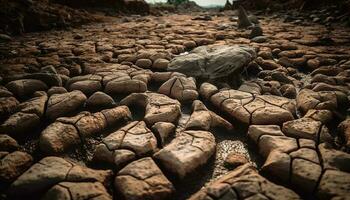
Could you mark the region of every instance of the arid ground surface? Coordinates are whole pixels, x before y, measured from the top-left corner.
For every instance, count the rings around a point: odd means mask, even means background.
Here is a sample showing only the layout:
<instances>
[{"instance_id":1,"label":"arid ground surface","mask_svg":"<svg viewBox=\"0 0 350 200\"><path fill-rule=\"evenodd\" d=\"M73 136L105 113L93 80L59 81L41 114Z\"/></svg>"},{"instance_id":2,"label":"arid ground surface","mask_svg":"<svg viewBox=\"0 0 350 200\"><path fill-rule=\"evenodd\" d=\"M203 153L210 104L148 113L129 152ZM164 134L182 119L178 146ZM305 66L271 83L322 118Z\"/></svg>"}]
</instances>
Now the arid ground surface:
<instances>
[{"instance_id":1,"label":"arid ground surface","mask_svg":"<svg viewBox=\"0 0 350 200\"><path fill-rule=\"evenodd\" d=\"M0 63L1 84L0 89L0 167L1 199L128 199L132 200L151 199L221 199L350 199L350 122L348 109L350 90L350 28L339 25L327 26L301 19L284 20L280 14L257 15L264 35L250 39L251 29L237 29L237 15L233 12L224 12L219 14L206 14L151 16L108 17L103 22L84 25L80 27L24 34L0 45L1 58ZM217 64L226 64L230 67L240 66L240 71L224 71L212 70L196 77L170 68L176 68L179 63L188 66L203 65L205 69ZM202 45L207 54L202 57L190 51ZM218 73L227 75L214 80L210 78ZM191 68L186 70L192 72L199 69Z\"/></svg>"}]
</instances>

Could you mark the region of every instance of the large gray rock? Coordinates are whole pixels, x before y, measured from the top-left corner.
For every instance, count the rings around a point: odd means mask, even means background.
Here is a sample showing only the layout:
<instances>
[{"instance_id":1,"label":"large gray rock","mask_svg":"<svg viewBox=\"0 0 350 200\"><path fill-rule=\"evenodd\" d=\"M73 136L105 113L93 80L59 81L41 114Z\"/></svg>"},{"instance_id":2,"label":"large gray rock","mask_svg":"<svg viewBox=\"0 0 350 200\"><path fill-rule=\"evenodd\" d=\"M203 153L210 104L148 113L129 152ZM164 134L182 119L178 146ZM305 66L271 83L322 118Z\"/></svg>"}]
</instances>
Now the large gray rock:
<instances>
[{"instance_id":1,"label":"large gray rock","mask_svg":"<svg viewBox=\"0 0 350 200\"><path fill-rule=\"evenodd\" d=\"M176 71L196 78L215 79L226 77L234 73L236 73L256 57L255 49L245 46L240 46L236 45L234 46L220 45L218 46L203 46L196 48L186 55L178 56L171 61L167 69L169 71Z\"/></svg>"}]
</instances>

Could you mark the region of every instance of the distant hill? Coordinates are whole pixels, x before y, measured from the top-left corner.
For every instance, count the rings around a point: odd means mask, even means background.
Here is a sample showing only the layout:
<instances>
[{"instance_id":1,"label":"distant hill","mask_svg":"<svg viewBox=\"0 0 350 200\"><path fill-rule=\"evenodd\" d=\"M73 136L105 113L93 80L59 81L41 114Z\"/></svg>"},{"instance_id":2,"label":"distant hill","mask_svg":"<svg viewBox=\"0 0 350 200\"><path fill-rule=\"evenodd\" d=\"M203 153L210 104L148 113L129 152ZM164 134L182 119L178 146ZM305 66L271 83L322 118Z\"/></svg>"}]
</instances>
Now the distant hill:
<instances>
[{"instance_id":1,"label":"distant hill","mask_svg":"<svg viewBox=\"0 0 350 200\"><path fill-rule=\"evenodd\" d=\"M207 8L220 8L224 7L224 5L218 4L209 4L211 5L202 6L200 7Z\"/></svg>"}]
</instances>

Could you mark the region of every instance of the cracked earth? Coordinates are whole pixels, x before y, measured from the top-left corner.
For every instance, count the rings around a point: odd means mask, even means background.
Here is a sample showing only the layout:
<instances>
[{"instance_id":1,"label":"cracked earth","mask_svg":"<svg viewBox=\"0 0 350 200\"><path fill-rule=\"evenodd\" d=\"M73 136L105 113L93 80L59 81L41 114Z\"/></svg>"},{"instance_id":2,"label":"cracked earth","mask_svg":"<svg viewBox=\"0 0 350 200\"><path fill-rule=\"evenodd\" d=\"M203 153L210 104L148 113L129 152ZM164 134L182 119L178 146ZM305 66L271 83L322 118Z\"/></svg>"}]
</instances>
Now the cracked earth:
<instances>
[{"instance_id":1,"label":"cracked earth","mask_svg":"<svg viewBox=\"0 0 350 200\"><path fill-rule=\"evenodd\" d=\"M180 15L115 18L106 18L105 22L86 25L68 30L31 33L20 36L7 43L0 43L1 58L0 65L1 84L0 89L0 167L1 199L119 199L134 200L189 199L194 200L259 199L350 199L350 124L348 108L350 91L350 29L340 26L330 30L323 25L305 21L301 23L285 22L276 15L258 17L265 36L250 39L250 30L237 29L237 19L229 13L212 16L212 20L193 20L194 16ZM333 42L326 42L322 39L326 34Z\"/></svg>"}]
</instances>

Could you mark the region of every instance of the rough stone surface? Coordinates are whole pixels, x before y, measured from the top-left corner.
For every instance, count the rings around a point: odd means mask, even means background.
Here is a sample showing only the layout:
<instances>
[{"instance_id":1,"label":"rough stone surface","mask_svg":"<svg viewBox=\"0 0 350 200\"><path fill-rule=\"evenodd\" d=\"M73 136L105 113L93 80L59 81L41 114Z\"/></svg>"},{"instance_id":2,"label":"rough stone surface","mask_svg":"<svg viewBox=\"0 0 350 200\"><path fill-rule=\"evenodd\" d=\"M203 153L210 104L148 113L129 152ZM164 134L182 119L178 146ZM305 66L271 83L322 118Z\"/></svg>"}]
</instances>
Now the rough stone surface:
<instances>
[{"instance_id":1,"label":"rough stone surface","mask_svg":"<svg viewBox=\"0 0 350 200\"><path fill-rule=\"evenodd\" d=\"M118 130L118 131L112 133L103 139L101 144L98 145L93 156L93 160L96 162L103 162L113 164L119 167L126 164L132 160L136 157L140 157L144 156L151 155L156 152L157 148L157 140L153 133L147 128L145 122L141 121L134 121ZM121 154L125 155L126 151L130 152L127 157L119 155Z\"/></svg>"},{"instance_id":2,"label":"rough stone surface","mask_svg":"<svg viewBox=\"0 0 350 200\"><path fill-rule=\"evenodd\" d=\"M16 178L26 171L31 165L33 161L33 160L32 156L27 153L18 151L14 151L14 152L8 154L0 160L0 181L4 183L9 183L13 182Z\"/></svg>"},{"instance_id":3,"label":"rough stone surface","mask_svg":"<svg viewBox=\"0 0 350 200\"><path fill-rule=\"evenodd\" d=\"M135 93L128 96L120 101L120 104L130 106L135 105L145 108L145 113L144 120L146 123L151 125L157 122L169 122L174 123L178 118L180 114L180 103L176 100L170 98L164 95L155 93L148 92L146 93Z\"/></svg>"},{"instance_id":4,"label":"rough stone surface","mask_svg":"<svg viewBox=\"0 0 350 200\"><path fill-rule=\"evenodd\" d=\"M84 105L85 102L87 98L86 97L81 91L77 90L78 91L73 91L68 93L58 94L51 95L48 101L46 113L46 117L50 119L51 120L55 120L56 118L65 116L77 110Z\"/></svg>"},{"instance_id":5,"label":"rough stone surface","mask_svg":"<svg viewBox=\"0 0 350 200\"><path fill-rule=\"evenodd\" d=\"M249 164L246 164L237 168L233 171L222 177L201 190L190 198L190 200L218 199L237 199L239 198L248 199L302 199L294 192L284 187L275 184L267 180L263 177L259 175L256 169Z\"/></svg>"},{"instance_id":6,"label":"rough stone surface","mask_svg":"<svg viewBox=\"0 0 350 200\"><path fill-rule=\"evenodd\" d=\"M57 154L66 152L76 145L81 144L81 140L97 135L106 129L114 126L118 123L123 123L131 119L131 114L128 108L124 106L121 106L110 109L106 109L96 113L83 112L73 117L63 117L59 118L45 129L42 132L40 136L39 143L40 148L44 153L49 154Z\"/></svg>"},{"instance_id":7,"label":"rough stone surface","mask_svg":"<svg viewBox=\"0 0 350 200\"><path fill-rule=\"evenodd\" d=\"M196 86L195 79L191 78L187 78L182 76L179 77L175 76L174 77L165 82L159 89L158 92L160 93L176 99L182 102L185 102L192 101L198 98L198 93L196 89Z\"/></svg>"},{"instance_id":8,"label":"rough stone surface","mask_svg":"<svg viewBox=\"0 0 350 200\"><path fill-rule=\"evenodd\" d=\"M154 158L160 162L166 169L181 178L183 178L201 165L205 164L208 160L213 154L215 150L216 145L214 136L210 132L202 131L184 131L177 137L168 145L159 151L155 155L154 153Z\"/></svg>"},{"instance_id":9,"label":"rough stone surface","mask_svg":"<svg viewBox=\"0 0 350 200\"><path fill-rule=\"evenodd\" d=\"M294 102L286 98L276 96L268 95L254 95L250 93L238 91L239 90L223 90L211 96L210 100L216 107L233 117L237 120L246 124L281 124L284 122L294 119L293 115L295 107Z\"/></svg>"},{"instance_id":10,"label":"rough stone surface","mask_svg":"<svg viewBox=\"0 0 350 200\"><path fill-rule=\"evenodd\" d=\"M9 190L10 194L14 196L27 197L33 196L37 194L41 191L46 190L58 183L63 182L83 182L87 180L100 182L101 183L105 183L110 177L112 173L108 170L95 170L80 166L70 162L62 158L56 157L46 157L41 160L32 166L15 181L11 185Z\"/></svg>"},{"instance_id":11,"label":"rough stone surface","mask_svg":"<svg viewBox=\"0 0 350 200\"><path fill-rule=\"evenodd\" d=\"M174 191L174 187L170 181L164 176L162 172L155 163L150 157L146 157L135 161L131 163L119 171L115 179L115 186L116 190L120 192L125 199L135 200L150 199L158 200L165 199L169 198Z\"/></svg>"},{"instance_id":12,"label":"rough stone surface","mask_svg":"<svg viewBox=\"0 0 350 200\"><path fill-rule=\"evenodd\" d=\"M194 77L198 78L215 79L224 77L228 77L230 74L237 73L246 65L256 56L255 50L249 47L243 46L202 46L204 47L199 47L193 50L187 55L179 56L174 59L170 62L168 67L168 71L175 71Z\"/></svg>"}]
</instances>

